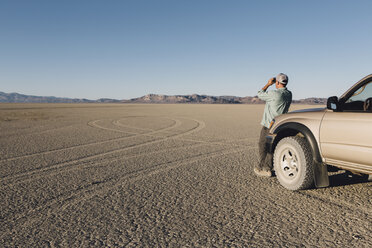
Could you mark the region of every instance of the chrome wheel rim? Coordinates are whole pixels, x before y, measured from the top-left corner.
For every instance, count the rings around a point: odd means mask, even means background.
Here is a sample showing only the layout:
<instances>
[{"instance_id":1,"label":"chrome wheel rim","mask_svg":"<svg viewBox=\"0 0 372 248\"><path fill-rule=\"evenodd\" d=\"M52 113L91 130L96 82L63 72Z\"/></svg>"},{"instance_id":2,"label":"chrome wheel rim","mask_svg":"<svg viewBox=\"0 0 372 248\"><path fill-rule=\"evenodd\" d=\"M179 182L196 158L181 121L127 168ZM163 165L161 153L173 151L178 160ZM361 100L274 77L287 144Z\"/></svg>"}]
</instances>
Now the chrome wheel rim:
<instances>
[{"instance_id":1,"label":"chrome wheel rim","mask_svg":"<svg viewBox=\"0 0 372 248\"><path fill-rule=\"evenodd\" d=\"M295 179L297 176L299 172L299 161L298 157L296 153L293 149L289 148L285 148L281 153L280 158L280 165L281 173L284 177L285 179L290 181Z\"/></svg>"}]
</instances>

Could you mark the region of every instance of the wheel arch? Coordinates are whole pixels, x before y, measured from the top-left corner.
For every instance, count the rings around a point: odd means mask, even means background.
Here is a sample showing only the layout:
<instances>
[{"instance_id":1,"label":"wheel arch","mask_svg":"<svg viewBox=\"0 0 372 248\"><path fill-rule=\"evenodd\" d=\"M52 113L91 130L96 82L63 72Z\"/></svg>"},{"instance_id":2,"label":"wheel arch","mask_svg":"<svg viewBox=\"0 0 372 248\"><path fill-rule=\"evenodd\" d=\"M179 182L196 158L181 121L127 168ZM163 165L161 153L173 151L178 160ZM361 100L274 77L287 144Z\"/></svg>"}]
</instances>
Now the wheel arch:
<instances>
[{"instance_id":1,"label":"wheel arch","mask_svg":"<svg viewBox=\"0 0 372 248\"><path fill-rule=\"evenodd\" d=\"M272 149L272 151L274 151L276 146L280 140L286 137L299 135L299 133L303 135L305 137L311 148L313 157L313 160L317 162L322 163L322 159L320 153L320 152L317 141L316 141L315 137L309 128L304 125L300 123L294 122L290 122L283 124L276 128L273 132L276 135Z\"/></svg>"}]
</instances>

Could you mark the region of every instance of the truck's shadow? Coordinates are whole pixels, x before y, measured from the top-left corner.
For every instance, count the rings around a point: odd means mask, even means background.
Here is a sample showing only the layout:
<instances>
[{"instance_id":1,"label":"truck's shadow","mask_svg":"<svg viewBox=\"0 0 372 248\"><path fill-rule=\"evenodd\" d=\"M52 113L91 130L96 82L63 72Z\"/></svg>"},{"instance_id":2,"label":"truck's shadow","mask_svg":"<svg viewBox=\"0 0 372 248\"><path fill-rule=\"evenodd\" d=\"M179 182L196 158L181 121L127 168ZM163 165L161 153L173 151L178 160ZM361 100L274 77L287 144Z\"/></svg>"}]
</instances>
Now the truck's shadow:
<instances>
[{"instance_id":1,"label":"truck's shadow","mask_svg":"<svg viewBox=\"0 0 372 248\"><path fill-rule=\"evenodd\" d=\"M335 187L349 185L363 183L369 182L368 175L362 175L364 176L356 175L346 172L342 172L344 173L339 173L331 175L329 175L330 187Z\"/></svg>"}]
</instances>

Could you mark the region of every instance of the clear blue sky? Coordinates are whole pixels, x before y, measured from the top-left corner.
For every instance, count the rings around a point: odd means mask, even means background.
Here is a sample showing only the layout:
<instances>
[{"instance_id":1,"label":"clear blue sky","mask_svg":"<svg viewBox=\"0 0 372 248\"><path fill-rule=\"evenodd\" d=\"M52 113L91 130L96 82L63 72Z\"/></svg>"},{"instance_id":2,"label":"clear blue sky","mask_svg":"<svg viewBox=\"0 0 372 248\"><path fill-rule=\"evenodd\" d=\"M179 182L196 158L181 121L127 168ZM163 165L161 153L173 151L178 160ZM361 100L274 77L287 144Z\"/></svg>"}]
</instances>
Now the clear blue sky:
<instances>
[{"instance_id":1,"label":"clear blue sky","mask_svg":"<svg viewBox=\"0 0 372 248\"><path fill-rule=\"evenodd\" d=\"M340 94L365 75L372 73L372 1L347 1L327 0L315 1L285 0L281 1L187 0L162 0L80 1L0 0L0 91L38 95L95 99L103 97L122 99L138 97L149 93L164 94L193 94L252 96L273 76L281 72L287 73L290 81L288 87L292 90L295 99L315 96L324 97Z\"/></svg>"}]
</instances>

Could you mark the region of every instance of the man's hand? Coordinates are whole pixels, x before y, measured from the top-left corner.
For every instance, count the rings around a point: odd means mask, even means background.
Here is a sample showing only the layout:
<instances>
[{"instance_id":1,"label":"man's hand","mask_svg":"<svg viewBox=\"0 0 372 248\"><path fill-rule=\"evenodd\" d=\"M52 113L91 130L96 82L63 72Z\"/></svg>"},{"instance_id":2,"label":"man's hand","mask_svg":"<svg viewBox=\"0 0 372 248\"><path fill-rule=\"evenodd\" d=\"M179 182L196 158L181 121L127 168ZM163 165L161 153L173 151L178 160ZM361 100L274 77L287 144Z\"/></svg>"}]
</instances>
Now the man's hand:
<instances>
[{"instance_id":1,"label":"man's hand","mask_svg":"<svg viewBox=\"0 0 372 248\"><path fill-rule=\"evenodd\" d=\"M276 79L274 78L270 78L268 82L262 89L264 91L265 91L272 85L276 83Z\"/></svg>"},{"instance_id":2,"label":"man's hand","mask_svg":"<svg viewBox=\"0 0 372 248\"><path fill-rule=\"evenodd\" d=\"M270 86L276 83L276 81L275 77L270 79L269 78L268 84L270 84Z\"/></svg>"}]
</instances>

